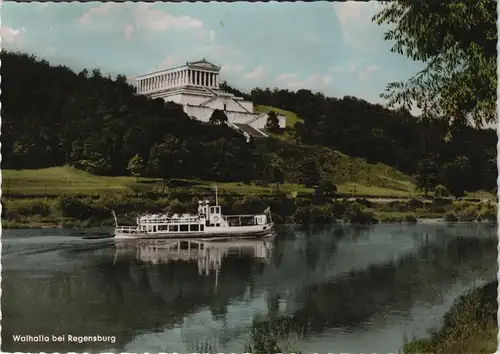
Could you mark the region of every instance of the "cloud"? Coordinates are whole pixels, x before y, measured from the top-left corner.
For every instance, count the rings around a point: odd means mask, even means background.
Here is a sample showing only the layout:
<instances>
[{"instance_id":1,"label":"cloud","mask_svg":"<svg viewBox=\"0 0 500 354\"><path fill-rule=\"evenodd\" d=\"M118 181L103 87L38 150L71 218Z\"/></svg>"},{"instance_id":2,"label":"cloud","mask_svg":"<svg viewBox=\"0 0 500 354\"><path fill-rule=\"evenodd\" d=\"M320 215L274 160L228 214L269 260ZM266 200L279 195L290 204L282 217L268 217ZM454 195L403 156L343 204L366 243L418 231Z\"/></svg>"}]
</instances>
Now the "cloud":
<instances>
[{"instance_id":1,"label":"cloud","mask_svg":"<svg viewBox=\"0 0 500 354\"><path fill-rule=\"evenodd\" d=\"M316 90L324 90L331 83L333 79L333 75L331 73L323 74L312 74L303 79L302 80L298 74L281 74L276 77L276 82L279 86L288 88L292 90L307 89L315 91Z\"/></svg>"},{"instance_id":2,"label":"cloud","mask_svg":"<svg viewBox=\"0 0 500 354\"><path fill-rule=\"evenodd\" d=\"M158 66L157 68L160 70L162 69L166 69L174 67L180 65L182 61L176 56L174 55L168 55L170 56L166 56Z\"/></svg>"},{"instance_id":3,"label":"cloud","mask_svg":"<svg viewBox=\"0 0 500 354\"><path fill-rule=\"evenodd\" d=\"M42 50L41 54L45 57L50 57L56 55L58 51L56 47L55 46L51 46L47 48L43 50Z\"/></svg>"},{"instance_id":4,"label":"cloud","mask_svg":"<svg viewBox=\"0 0 500 354\"><path fill-rule=\"evenodd\" d=\"M362 81L366 81L370 78L372 73L379 70L380 68L377 66L369 66L359 70L357 73L358 78Z\"/></svg>"},{"instance_id":5,"label":"cloud","mask_svg":"<svg viewBox=\"0 0 500 354\"><path fill-rule=\"evenodd\" d=\"M129 39L132 34L135 30L144 30L150 32L161 32L173 29L180 29L203 28L203 23L199 20L189 16L176 16L169 13L153 7L153 4L145 3L136 5L127 3L125 4L108 2L91 7L78 18L78 24L84 29L106 28L119 31L124 31L125 38Z\"/></svg>"},{"instance_id":6,"label":"cloud","mask_svg":"<svg viewBox=\"0 0 500 354\"><path fill-rule=\"evenodd\" d=\"M24 46L24 38L23 29L16 29L6 26L1 26L0 29L0 36L1 40L0 43L4 42L13 45L19 49L23 48Z\"/></svg>"},{"instance_id":7,"label":"cloud","mask_svg":"<svg viewBox=\"0 0 500 354\"><path fill-rule=\"evenodd\" d=\"M173 15L158 9L152 8L152 4L140 4L137 8L135 14L136 23L138 28L147 30L151 32L156 32L165 31L171 29L178 29L199 28L203 28L203 23L199 20L189 16L175 16Z\"/></svg>"},{"instance_id":8,"label":"cloud","mask_svg":"<svg viewBox=\"0 0 500 354\"><path fill-rule=\"evenodd\" d=\"M129 24L125 26L124 33L125 39L130 40L134 31L134 27L130 24Z\"/></svg>"},{"instance_id":9,"label":"cloud","mask_svg":"<svg viewBox=\"0 0 500 354\"><path fill-rule=\"evenodd\" d=\"M244 67L242 64L235 64L227 63L222 65L221 66L221 74L236 73L240 73L243 71Z\"/></svg>"},{"instance_id":10,"label":"cloud","mask_svg":"<svg viewBox=\"0 0 500 354\"><path fill-rule=\"evenodd\" d=\"M243 76L245 79L252 80L257 80L263 77L265 71L263 66L259 65L252 71L244 74Z\"/></svg>"},{"instance_id":11,"label":"cloud","mask_svg":"<svg viewBox=\"0 0 500 354\"><path fill-rule=\"evenodd\" d=\"M297 80L299 78L298 75L294 74L281 74L276 77L276 81L277 83L289 80Z\"/></svg>"},{"instance_id":12,"label":"cloud","mask_svg":"<svg viewBox=\"0 0 500 354\"><path fill-rule=\"evenodd\" d=\"M86 27L90 27L96 22L101 22L109 20L109 17L115 15L117 11L110 11L113 10L117 10L123 8L123 6L119 6L119 4L111 2L107 2L90 8L89 10L81 15L78 20L79 25Z\"/></svg>"},{"instance_id":13,"label":"cloud","mask_svg":"<svg viewBox=\"0 0 500 354\"><path fill-rule=\"evenodd\" d=\"M320 41L319 38L318 34L312 31L307 31L302 34L303 38L306 42L313 43L317 43Z\"/></svg>"},{"instance_id":14,"label":"cloud","mask_svg":"<svg viewBox=\"0 0 500 354\"><path fill-rule=\"evenodd\" d=\"M329 72L335 75L345 75L357 77L358 80L362 81L366 81L371 78L372 74L380 69L380 67L375 65L364 66L360 68L359 65L363 60L359 59L353 62L352 62L345 66L334 66L329 69Z\"/></svg>"},{"instance_id":15,"label":"cloud","mask_svg":"<svg viewBox=\"0 0 500 354\"><path fill-rule=\"evenodd\" d=\"M371 21L373 15L380 11L383 5L374 1L365 2L357 1L347 1L345 2L337 2L333 3L334 11L335 11L341 27L342 37L347 44L353 45L362 48L373 43L373 33L378 36L380 34L372 29L379 27Z\"/></svg>"}]
</instances>

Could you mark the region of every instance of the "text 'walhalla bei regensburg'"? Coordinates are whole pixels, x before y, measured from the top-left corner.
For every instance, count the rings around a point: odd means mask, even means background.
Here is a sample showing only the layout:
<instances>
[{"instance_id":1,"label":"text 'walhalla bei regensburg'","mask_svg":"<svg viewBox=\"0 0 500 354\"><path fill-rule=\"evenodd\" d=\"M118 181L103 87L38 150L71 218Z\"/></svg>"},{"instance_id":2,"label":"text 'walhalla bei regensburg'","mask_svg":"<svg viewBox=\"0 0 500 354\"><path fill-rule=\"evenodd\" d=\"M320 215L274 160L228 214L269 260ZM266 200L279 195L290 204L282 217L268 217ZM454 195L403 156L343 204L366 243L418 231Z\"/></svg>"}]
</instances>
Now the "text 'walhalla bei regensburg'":
<instances>
[{"instance_id":1,"label":"text 'walhalla bei regensburg'","mask_svg":"<svg viewBox=\"0 0 500 354\"><path fill-rule=\"evenodd\" d=\"M76 343L80 344L87 343L116 343L116 336L91 335L87 336L65 334L63 335L13 335L14 342L27 343Z\"/></svg>"}]
</instances>

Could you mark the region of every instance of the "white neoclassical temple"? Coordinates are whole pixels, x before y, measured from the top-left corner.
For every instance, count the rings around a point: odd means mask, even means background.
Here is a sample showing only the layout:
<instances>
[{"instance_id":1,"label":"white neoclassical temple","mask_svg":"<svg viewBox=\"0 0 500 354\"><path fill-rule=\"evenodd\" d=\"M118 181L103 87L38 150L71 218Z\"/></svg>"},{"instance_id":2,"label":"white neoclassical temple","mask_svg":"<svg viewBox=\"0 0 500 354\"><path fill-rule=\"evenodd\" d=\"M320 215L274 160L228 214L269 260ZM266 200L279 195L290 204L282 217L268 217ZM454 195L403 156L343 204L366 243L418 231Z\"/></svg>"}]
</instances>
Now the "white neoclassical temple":
<instances>
[{"instance_id":1,"label":"white neoclassical temple","mask_svg":"<svg viewBox=\"0 0 500 354\"><path fill-rule=\"evenodd\" d=\"M196 62L188 62L184 65L141 75L136 78L136 89L138 94L146 95L152 98L159 98L182 105L184 110L189 116L207 123L215 109L223 110L228 118L228 125L248 137L264 137L268 136L264 129L267 122L268 113L255 113L253 103L220 89L220 68L204 59ZM286 126L286 116L278 114L279 124L282 129Z\"/></svg>"}]
</instances>

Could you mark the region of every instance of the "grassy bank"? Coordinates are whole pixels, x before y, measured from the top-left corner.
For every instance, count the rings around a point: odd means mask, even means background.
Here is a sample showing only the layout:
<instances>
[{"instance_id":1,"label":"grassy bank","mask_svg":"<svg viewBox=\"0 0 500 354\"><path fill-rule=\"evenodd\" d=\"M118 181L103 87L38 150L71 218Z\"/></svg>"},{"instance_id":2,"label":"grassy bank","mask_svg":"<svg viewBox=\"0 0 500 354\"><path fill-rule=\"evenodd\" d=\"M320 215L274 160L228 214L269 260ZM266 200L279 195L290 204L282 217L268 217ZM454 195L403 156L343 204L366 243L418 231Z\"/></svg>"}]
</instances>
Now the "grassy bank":
<instances>
[{"instance_id":1,"label":"grassy bank","mask_svg":"<svg viewBox=\"0 0 500 354\"><path fill-rule=\"evenodd\" d=\"M473 290L460 297L445 316L442 328L427 339L416 339L406 344L403 349L405 354L428 353L441 353L445 354L468 353L494 353L497 349L497 337L498 333L497 318L497 292L498 282L494 281L482 287Z\"/></svg>"},{"instance_id":2,"label":"grassy bank","mask_svg":"<svg viewBox=\"0 0 500 354\"><path fill-rule=\"evenodd\" d=\"M248 194L250 195L226 194L219 196L219 203L224 206L224 214L238 214L261 213L268 205L272 209L274 221L278 223L301 224L307 223L326 224L345 222L368 224L382 222L402 222L413 223L425 218L443 218L447 221L496 221L496 205L478 202L456 202L449 200L422 201L417 199L402 200L385 202L374 202L367 199L354 199L334 198L306 195L295 197L288 193L283 193L267 195ZM155 213L169 211L175 213L195 212L200 195L189 190L172 188L160 193L121 193L80 196L68 194L50 198L45 197L3 198L3 228L94 226L114 225L110 210L116 211L122 224L132 223L137 215L146 212ZM211 195L206 193L205 197L213 199Z\"/></svg>"},{"instance_id":3,"label":"grassy bank","mask_svg":"<svg viewBox=\"0 0 500 354\"><path fill-rule=\"evenodd\" d=\"M167 189L180 188L189 189L193 194L210 192L213 182L209 181L180 179L168 181L150 178L96 176L81 170L65 166L33 170L2 170L2 187L3 195L9 197L55 197L63 195L80 195L84 196L141 193L151 192L159 195ZM340 182L336 185L338 193L355 196L409 197L418 194L415 187L410 178L384 165L379 164L371 165L362 161L339 155L336 159L339 171L330 173L332 179ZM276 193L276 185L257 181L249 183L235 182L218 182L219 194L254 195L272 195ZM311 194L315 190L298 184L284 183L279 186L279 191L293 194Z\"/></svg>"}]
</instances>

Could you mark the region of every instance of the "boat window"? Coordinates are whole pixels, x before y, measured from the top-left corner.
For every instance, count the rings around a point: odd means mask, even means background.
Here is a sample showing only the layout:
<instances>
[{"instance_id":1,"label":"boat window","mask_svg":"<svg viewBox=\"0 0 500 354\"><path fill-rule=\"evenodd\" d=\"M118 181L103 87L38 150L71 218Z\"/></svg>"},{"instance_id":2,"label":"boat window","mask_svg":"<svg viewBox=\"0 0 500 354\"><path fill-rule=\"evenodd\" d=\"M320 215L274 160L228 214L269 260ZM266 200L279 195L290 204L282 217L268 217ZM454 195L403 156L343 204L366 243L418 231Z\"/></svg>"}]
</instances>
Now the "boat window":
<instances>
[{"instance_id":1,"label":"boat window","mask_svg":"<svg viewBox=\"0 0 500 354\"><path fill-rule=\"evenodd\" d=\"M214 226L219 227L220 227L220 223L218 223Z\"/></svg>"},{"instance_id":2,"label":"boat window","mask_svg":"<svg viewBox=\"0 0 500 354\"><path fill-rule=\"evenodd\" d=\"M216 207L216 213L219 214L220 214L220 207Z\"/></svg>"},{"instance_id":3,"label":"boat window","mask_svg":"<svg viewBox=\"0 0 500 354\"><path fill-rule=\"evenodd\" d=\"M204 224L200 225L200 231L204 231L204 225L202 225Z\"/></svg>"},{"instance_id":4,"label":"boat window","mask_svg":"<svg viewBox=\"0 0 500 354\"><path fill-rule=\"evenodd\" d=\"M168 229L168 225L159 225L158 227L158 231L166 231Z\"/></svg>"},{"instance_id":5,"label":"boat window","mask_svg":"<svg viewBox=\"0 0 500 354\"><path fill-rule=\"evenodd\" d=\"M169 225L168 229L169 229L170 232L177 232L178 230L178 225Z\"/></svg>"},{"instance_id":6,"label":"boat window","mask_svg":"<svg viewBox=\"0 0 500 354\"><path fill-rule=\"evenodd\" d=\"M184 225L180 225L180 230L181 232L188 231L189 231L189 225L185 224Z\"/></svg>"},{"instance_id":7,"label":"boat window","mask_svg":"<svg viewBox=\"0 0 500 354\"><path fill-rule=\"evenodd\" d=\"M190 231L199 231L199 225L197 224L191 224L190 227Z\"/></svg>"},{"instance_id":8,"label":"boat window","mask_svg":"<svg viewBox=\"0 0 500 354\"><path fill-rule=\"evenodd\" d=\"M215 207L210 207L210 213L215 213Z\"/></svg>"}]
</instances>

